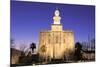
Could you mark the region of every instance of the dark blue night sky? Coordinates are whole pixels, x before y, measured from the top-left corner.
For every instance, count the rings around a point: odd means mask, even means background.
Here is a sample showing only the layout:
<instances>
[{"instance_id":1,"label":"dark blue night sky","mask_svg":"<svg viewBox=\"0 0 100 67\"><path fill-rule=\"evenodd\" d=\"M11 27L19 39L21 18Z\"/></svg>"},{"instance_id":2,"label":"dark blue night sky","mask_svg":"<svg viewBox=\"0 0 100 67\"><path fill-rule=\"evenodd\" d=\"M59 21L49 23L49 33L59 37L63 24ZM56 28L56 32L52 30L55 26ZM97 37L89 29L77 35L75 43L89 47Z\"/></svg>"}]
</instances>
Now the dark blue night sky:
<instances>
[{"instance_id":1,"label":"dark blue night sky","mask_svg":"<svg viewBox=\"0 0 100 67\"><path fill-rule=\"evenodd\" d=\"M30 44L32 42L36 42L34 43L38 44L39 34L39 32L45 30L50 30L51 28L52 23L53 25L53 18L55 9L58 8L60 10L61 22L63 26L64 30L72 30L74 33L75 42L80 41L78 42L88 41L88 37L92 38L91 39L95 37L95 6L83 5L85 6L80 5L64 4L56 4L52 3L54 4L47 3L31 2L14 1L11 1L11 38L13 38L15 40L16 44L22 44L22 43L26 44Z\"/></svg>"}]
</instances>

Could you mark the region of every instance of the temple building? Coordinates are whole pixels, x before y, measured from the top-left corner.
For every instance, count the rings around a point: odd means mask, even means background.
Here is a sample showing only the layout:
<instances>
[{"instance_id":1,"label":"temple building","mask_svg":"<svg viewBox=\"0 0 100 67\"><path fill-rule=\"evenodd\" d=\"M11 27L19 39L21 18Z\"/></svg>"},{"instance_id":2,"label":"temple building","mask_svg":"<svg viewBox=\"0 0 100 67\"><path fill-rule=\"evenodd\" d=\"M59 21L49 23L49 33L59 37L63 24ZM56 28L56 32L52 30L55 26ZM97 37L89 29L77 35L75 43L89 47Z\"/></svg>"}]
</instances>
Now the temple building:
<instances>
[{"instance_id":1,"label":"temple building","mask_svg":"<svg viewBox=\"0 0 100 67\"><path fill-rule=\"evenodd\" d=\"M40 32L39 42L38 51L40 57L47 59L49 58L50 59L63 59L65 55L66 56L69 56L70 53L74 51L74 33L71 31L65 31L64 32L63 27L60 21L61 21L60 12L57 8L54 13L54 15L53 20L54 20L52 25L51 26L51 30L43 31Z\"/></svg>"}]
</instances>

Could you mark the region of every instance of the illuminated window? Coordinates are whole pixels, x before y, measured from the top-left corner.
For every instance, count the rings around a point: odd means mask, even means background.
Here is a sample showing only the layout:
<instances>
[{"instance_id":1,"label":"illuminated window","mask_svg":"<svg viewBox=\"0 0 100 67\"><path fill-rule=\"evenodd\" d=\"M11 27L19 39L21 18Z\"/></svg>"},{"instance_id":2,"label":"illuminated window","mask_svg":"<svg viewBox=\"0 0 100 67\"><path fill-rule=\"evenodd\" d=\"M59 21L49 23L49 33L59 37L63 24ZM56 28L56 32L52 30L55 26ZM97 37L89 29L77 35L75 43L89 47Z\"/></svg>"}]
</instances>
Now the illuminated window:
<instances>
[{"instance_id":1,"label":"illuminated window","mask_svg":"<svg viewBox=\"0 0 100 67\"><path fill-rule=\"evenodd\" d=\"M50 43L50 33L48 36L49 37L48 40L49 45Z\"/></svg>"},{"instance_id":2,"label":"illuminated window","mask_svg":"<svg viewBox=\"0 0 100 67\"><path fill-rule=\"evenodd\" d=\"M56 36L56 43L58 43L58 36Z\"/></svg>"},{"instance_id":3,"label":"illuminated window","mask_svg":"<svg viewBox=\"0 0 100 67\"><path fill-rule=\"evenodd\" d=\"M63 38L64 36L63 43L65 43L65 39L66 41L65 36L64 34Z\"/></svg>"},{"instance_id":4,"label":"illuminated window","mask_svg":"<svg viewBox=\"0 0 100 67\"><path fill-rule=\"evenodd\" d=\"M64 37L63 43L65 43L65 39Z\"/></svg>"},{"instance_id":5,"label":"illuminated window","mask_svg":"<svg viewBox=\"0 0 100 67\"><path fill-rule=\"evenodd\" d=\"M49 37L48 42L50 45L50 39Z\"/></svg>"}]
</instances>

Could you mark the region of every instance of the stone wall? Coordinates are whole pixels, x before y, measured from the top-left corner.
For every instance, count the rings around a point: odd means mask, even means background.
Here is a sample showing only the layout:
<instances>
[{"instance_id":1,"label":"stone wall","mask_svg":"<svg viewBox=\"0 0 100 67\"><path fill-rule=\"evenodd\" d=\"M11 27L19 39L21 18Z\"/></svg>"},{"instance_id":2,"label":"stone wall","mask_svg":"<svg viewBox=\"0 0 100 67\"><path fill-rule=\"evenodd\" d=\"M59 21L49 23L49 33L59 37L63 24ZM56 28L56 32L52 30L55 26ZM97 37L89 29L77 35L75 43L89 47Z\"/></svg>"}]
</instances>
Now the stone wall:
<instances>
[{"instance_id":1,"label":"stone wall","mask_svg":"<svg viewBox=\"0 0 100 67\"><path fill-rule=\"evenodd\" d=\"M74 50L74 36L73 32L69 31L44 31L46 32L42 32L40 33L39 44L39 49L38 47L39 51L39 55L45 57L45 58L48 57L52 58L59 59L63 58L64 54L70 52Z\"/></svg>"}]
</instances>

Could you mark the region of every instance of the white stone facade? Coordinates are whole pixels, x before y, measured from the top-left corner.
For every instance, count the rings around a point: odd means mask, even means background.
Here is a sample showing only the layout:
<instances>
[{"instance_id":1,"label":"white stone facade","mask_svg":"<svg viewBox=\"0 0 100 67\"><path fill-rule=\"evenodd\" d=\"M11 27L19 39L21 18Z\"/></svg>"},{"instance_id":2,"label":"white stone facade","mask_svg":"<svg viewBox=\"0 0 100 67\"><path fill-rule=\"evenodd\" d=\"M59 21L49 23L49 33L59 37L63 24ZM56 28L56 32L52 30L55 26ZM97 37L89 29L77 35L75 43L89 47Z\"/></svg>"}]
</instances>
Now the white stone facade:
<instances>
[{"instance_id":1,"label":"white stone facade","mask_svg":"<svg viewBox=\"0 0 100 67\"><path fill-rule=\"evenodd\" d=\"M64 58L65 54L69 54L70 51L71 53L74 49L74 33L71 31L64 31L62 25L60 24L55 24L55 22L54 23L53 25L52 23L51 30L49 31L44 31L40 32L39 44L38 51L38 52L41 57L48 58L59 59ZM60 21L59 17L58 20L56 17L57 23L59 19L59 23ZM55 21L55 18L54 20Z\"/></svg>"}]
</instances>

